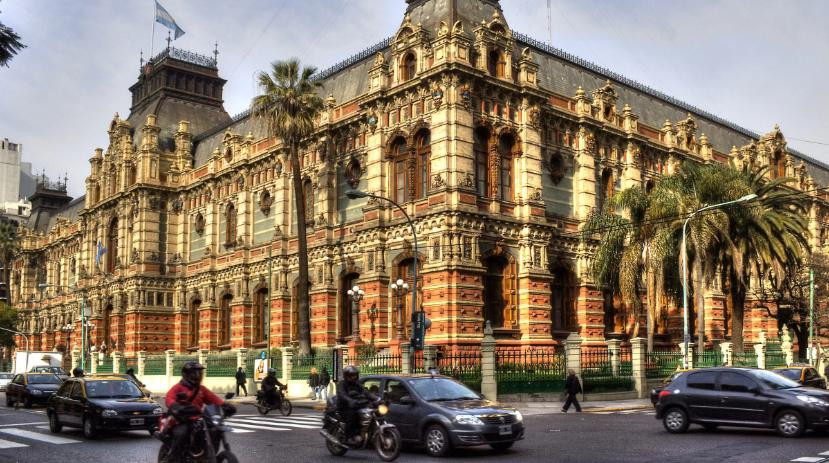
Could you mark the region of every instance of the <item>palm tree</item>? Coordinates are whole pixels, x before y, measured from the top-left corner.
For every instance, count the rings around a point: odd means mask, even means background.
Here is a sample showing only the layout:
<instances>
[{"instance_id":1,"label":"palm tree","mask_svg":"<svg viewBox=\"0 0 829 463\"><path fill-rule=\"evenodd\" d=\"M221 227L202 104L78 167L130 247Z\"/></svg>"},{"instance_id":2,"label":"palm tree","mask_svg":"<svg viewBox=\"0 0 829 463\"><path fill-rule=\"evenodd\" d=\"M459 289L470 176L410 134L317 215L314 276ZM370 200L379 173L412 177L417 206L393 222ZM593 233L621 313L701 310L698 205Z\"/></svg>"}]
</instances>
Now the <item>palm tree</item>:
<instances>
[{"instance_id":1,"label":"palm tree","mask_svg":"<svg viewBox=\"0 0 829 463\"><path fill-rule=\"evenodd\" d=\"M299 348L302 355L311 354L311 340L310 331L308 253L307 249L306 214L299 151L314 133L316 119L323 107L323 102L317 91L321 83L310 78L317 70L313 67L300 67L299 61L295 59L273 62L270 74L262 70L258 75L258 83L262 94L254 98L251 109L252 115L266 123L268 136L281 140L283 148L287 148L290 159L294 200L297 222L299 270L297 294Z\"/></svg>"},{"instance_id":2,"label":"palm tree","mask_svg":"<svg viewBox=\"0 0 829 463\"><path fill-rule=\"evenodd\" d=\"M16 228L14 224L10 222L0 222L0 268L4 269L3 273L4 277L2 283L8 298L6 302L10 305L12 304L11 295L10 279L11 273L12 260L15 254L19 249L19 240Z\"/></svg>"},{"instance_id":3,"label":"palm tree","mask_svg":"<svg viewBox=\"0 0 829 463\"><path fill-rule=\"evenodd\" d=\"M8 66L8 62L17 54L19 50L26 47L20 40L20 36L10 27L6 26L0 21L0 66Z\"/></svg>"}]
</instances>

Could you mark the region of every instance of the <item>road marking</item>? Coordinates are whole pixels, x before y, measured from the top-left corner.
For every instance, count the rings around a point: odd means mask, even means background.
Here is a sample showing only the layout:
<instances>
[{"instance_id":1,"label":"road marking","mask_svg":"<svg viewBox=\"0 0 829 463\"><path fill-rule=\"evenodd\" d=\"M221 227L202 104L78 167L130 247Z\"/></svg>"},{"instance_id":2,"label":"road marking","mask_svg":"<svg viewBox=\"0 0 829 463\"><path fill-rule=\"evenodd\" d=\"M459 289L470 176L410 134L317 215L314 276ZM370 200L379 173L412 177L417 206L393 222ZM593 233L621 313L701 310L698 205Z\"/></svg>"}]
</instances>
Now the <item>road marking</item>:
<instances>
[{"instance_id":1,"label":"road marking","mask_svg":"<svg viewBox=\"0 0 829 463\"><path fill-rule=\"evenodd\" d=\"M819 455L824 456L829 456L829 451L824 451L826 452L819 453Z\"/></svg>"},{"instance_id":2,"label":"road marking","mask_svg":"<svg viewBox=\"0 0 829 463\"><path fill-rule=\"evenodd\" d=\"M264 426L258 426L244 423L240 423L233 421L232 422L228 420L227 422L233 427L256 429L262 430L279 431L288 431L292 430L288 428L283 428Z\"/></svg>"},{"instance_id":3,"label":"road marking","mask_svg":"<svg viewBox=\"0 0 829 463\"><path fill-rule=\"evenodd\" d=\"M21 429L11 428L9 429L0 429L0 432L16 436L38 441L55 444L61 444L80 443L81 441L65 438Z\"/></svg>"},{"instance_id":4,"label":"road marking","mask_svg":"<svg viewBox=\"0 0 829 463\"><path fill-rule=\"evenodd\" d=\"M47 424L47 422L43 422L39 421L37 422L18 423L8 424L4 424L0 425L0 428L5 427L25 426Z\"/></svg>"},{"instance_id":5,"label":"road marking","mask_svg":"<svg viewBox=\"0 0 829 463\"><path fill-rule=\"evenodd\" d=\"M817 463L822 462L826 459L822 457L801 457L796 459L790 460L792 462L813 463Z\"/></svg>"},{"instance_id":6,"label":"road marking","mask_svg":"<svg viewBox=\"0 0 829 463\"><path fill-rule=\"evenodd\" d=\"M247 423L260 425L265 424L272 424L280 426L292 427L304 429L317 429L321 426L317 425L300 424L289 422L281 420L269 419L233 419L231 423Z\"/></svg>"},{"instance_id":7,"label":"road marking","mask_svg":"<svg viewBox=\"0 0 829 463\"><path fill-rule=\"evenodd\" d=\"M19 443L0 439L0 449L15 448L24 447L28 447L28 445L26 444Z\"/></svg>"},{"instance_id":8,"label":"road marking","mask_svg":"<svg viewBox=\"0 0 829 463\"><path fill-rule=\"evenodd\" d=\"M229 428L231 433L252 433L256 431L249 430L245 430L233 428Z\"/></svg>"}]
</instances>

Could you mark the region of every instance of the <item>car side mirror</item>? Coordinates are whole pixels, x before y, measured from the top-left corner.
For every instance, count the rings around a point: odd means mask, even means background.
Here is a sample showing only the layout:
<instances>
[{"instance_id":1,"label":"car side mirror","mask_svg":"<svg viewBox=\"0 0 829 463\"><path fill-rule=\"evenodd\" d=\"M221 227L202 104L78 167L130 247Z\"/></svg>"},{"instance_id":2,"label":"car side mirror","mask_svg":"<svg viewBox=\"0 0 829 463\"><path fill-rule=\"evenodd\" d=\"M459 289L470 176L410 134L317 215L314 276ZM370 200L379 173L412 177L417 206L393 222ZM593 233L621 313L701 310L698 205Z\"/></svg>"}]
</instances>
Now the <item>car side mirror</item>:
<instances>
[{"instance_id":1,"label":"car side mirror","mask_svg":"<svg viewBox=\"0 0 829 463\"><path fill-rule=\"evenodd\" d=\"M402 396L399 400L398 403L402 405L414 405L415 403L411 396L407 395L404 395L406 396Z\"/></svg>"}]
</instances>

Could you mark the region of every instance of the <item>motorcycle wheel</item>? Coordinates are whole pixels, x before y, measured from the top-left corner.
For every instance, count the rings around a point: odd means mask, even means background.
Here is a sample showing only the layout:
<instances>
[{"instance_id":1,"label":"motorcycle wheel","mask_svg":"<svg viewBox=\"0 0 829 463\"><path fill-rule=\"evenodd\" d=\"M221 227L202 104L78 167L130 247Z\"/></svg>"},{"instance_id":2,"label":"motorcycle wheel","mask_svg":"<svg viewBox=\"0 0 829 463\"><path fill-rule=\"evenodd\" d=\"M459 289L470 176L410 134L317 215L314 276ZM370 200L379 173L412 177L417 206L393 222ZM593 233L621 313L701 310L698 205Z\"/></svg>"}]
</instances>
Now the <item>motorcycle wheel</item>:
<instances>
[{"instance_id":1,"label":"motorcycle wheel","mask_svg":"<svg viewBox=\"0 0 829 463\"><path fill-rule=\"evenodd\" d=\"M282 400L282 403L280 407L280 411L283 416L290 416L292 412L292 405L290 401L286 398Z\"/></svg>"},{"instance_id":2,"label":"motorcycle wheel","mask_svg":"<svg viewBox=\"0 0 829 463\"><path fill-rule=\"evenodd\" d=\"M157 459L158 463L168 463L167 456L169 452L169 445L166 443L162 443L158 453L158 457Z\"/></svg>"},{"instance_id":3,"label":"motorcycle wheel","mask_svg":"<svg viewBox=\"0 0 829 463\"><path fill-rule=\"evenodd\" d=\"M257 402L256 406L260 414L265 415L267 415L270 410L270 408L260 402Z\"/></svg>"},{"instance_id":4,"label":"motorcycle wheel","mask_svg":"<svg viewBox=\"0 0 829 463\"><path fill-rule=\"evenodd\" d=\"M401 436L399 432L396 428L389 428L377 433L375 439L375 449L379 457L384 461L392 461L398 458L401 451Z\"/></svg>"},{"instance_id":5,"label":"motorcycle wheel","mask_svg":"<svg viewBox=\"0 0 829 463\"><path fill-rule=\"evenodd\" d=\"M216 457L216 463L238 463L238 458L231 452L226 450L219 453Z\"/></svg>"},{"instance_id":6,"label":"motorcycle wheel","mask_svg":"<svg viewBox=\"0 0 829 463\"><path fill-rule=\"evenodd\" d=\"M331 454L335 456L343 456L348 450L347 448L336 444L329 440L330 439L326 439L326 447Z\"/></svg>"}]
</instances>

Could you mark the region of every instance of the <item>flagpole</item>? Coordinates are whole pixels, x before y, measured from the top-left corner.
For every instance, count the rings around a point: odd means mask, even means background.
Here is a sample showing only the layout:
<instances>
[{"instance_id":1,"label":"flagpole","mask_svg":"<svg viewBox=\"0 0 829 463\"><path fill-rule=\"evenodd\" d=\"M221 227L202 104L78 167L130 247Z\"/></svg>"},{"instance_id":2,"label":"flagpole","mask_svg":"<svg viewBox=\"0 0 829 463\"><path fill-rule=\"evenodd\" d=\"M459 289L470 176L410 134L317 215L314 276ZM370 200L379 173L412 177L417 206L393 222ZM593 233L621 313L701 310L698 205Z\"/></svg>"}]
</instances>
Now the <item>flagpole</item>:
<instances>
[{"instance_id":1,"label":"flagpole","mask_svg":"<svg viewBox=\"0 0 829 463\"><path fill-rule=\"evenodd\" d=\"M150 61L154 57L153 53L154 49L154 37L155 31L156 15L156 11L157 7L155 5L154 8L154 15L152 23L152 33L151 46Z\"/></svg>"}]
</instances>

